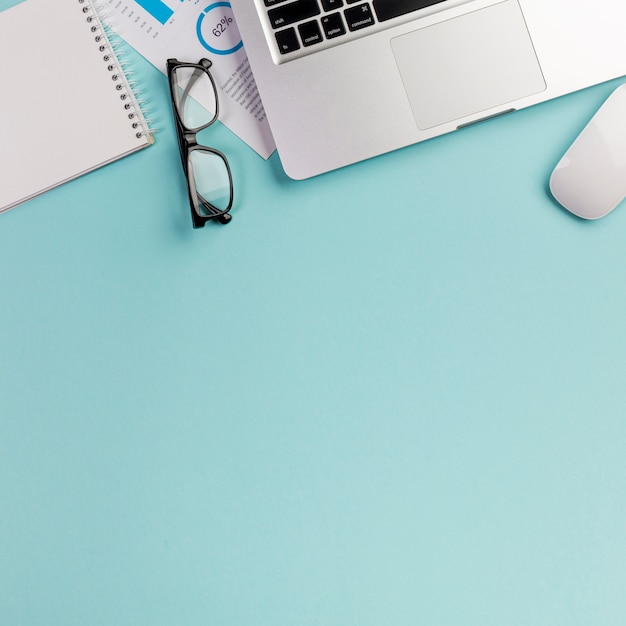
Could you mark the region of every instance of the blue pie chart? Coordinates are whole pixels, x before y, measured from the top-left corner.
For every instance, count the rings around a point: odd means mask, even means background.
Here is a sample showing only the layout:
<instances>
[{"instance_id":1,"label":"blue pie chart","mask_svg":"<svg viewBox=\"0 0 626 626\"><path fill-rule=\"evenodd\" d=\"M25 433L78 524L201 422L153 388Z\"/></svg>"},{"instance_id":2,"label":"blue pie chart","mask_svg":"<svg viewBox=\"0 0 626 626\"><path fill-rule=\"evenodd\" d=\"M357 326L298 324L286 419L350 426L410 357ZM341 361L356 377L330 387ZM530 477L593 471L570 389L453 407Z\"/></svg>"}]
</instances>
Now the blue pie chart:
<instances>
[{"instance_id":1,"label":"blue pie chart","mask_svg":"<svg viewBox=\"0 0 626 626\"><path fill-rule=\"evenodd\" d=\"M196 27L197 36L202 46L211 52L218 55L229 55L242 48L243 44L236 24L230 2L215 2L207 7L199 16Z\"/></svg>"}]
</instances>

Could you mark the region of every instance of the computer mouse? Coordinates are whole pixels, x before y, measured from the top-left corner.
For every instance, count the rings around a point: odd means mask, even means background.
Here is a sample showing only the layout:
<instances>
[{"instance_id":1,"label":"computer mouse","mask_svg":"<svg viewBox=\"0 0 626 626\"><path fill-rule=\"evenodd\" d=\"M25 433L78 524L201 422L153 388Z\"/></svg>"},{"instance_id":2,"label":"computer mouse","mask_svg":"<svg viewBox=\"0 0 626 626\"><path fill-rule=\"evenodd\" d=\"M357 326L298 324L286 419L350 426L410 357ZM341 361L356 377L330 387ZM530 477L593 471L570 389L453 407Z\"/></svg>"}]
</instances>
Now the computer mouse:
<instances>
[{"instance_id":1,"label":"computer mouse","mask_svg":"<svg viewBox=\"0 0 626 626\"><path fill-rule=\"evenodd\" d=\"M552 195L562 206L575 215L585 219L597 219L606 215L619 205L626 196L626 83L615 90L594 116L564 155L552 173L549 184Z\"/></svg>"}]
</instances>

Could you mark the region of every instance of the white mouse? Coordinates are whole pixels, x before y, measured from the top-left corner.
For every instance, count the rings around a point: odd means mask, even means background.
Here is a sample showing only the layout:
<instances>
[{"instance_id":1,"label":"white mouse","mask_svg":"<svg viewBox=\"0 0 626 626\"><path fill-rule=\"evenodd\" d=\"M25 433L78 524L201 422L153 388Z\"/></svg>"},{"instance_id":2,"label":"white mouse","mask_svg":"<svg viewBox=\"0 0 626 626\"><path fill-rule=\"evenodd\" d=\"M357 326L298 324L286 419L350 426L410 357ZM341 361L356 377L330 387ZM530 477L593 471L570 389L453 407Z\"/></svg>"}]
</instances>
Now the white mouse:
<instances>
[{"instance_id":1,"label":"white mouse","mask_svg":"<svg viewBox=\"0 0 626 626\"><path fill-rule=\"evenodd\" d=\"M559 162L550 177L550 189L555 199L570 212L584 219L597 219L606 215L619 205L626 196L626 83L615 90L584 129Z\"/></svg>"}]
</instances>

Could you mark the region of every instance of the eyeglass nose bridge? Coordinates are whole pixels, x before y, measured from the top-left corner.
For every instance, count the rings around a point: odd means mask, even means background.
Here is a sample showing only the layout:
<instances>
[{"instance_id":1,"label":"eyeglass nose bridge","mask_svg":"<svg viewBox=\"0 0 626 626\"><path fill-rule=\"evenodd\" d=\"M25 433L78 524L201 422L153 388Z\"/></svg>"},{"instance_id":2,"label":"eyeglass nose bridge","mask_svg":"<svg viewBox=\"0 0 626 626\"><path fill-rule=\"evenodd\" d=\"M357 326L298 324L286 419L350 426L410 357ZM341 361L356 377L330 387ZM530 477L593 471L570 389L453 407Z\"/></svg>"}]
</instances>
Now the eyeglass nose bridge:
<instances>
[{"instance_id":1,"label":"eyeglass nose bridge","mask_svg":"<svg viewBox=\"0 0 626 626\"><path fill-rule=\"evenodd\" d=\"M197 133L185 130L181 133L184 143L188 149L193 148L199 145L197 139Z\"/></svg>"}]
</instances>

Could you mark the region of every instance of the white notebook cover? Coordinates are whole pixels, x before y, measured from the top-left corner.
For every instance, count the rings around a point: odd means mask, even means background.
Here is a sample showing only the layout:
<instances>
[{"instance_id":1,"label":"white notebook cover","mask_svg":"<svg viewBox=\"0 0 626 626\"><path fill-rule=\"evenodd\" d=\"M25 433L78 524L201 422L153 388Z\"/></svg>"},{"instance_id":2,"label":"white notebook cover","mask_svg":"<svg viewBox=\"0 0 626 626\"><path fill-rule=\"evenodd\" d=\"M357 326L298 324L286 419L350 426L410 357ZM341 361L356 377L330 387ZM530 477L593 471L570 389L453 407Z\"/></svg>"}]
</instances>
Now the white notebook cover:
<instances>
[{"instance_id":1,"label":"white notebook cover","mask_svg":"<svg viewBox=\"0 0 626 626\"><path fill-rule=\"evenodd\" d=\"M0 13L0 58L3 62L0 77L0 212L24 201L85 173L150 145L153 140L142 113L122 72L89 0L27 0Z\"/></svg>"}]
</instances>

